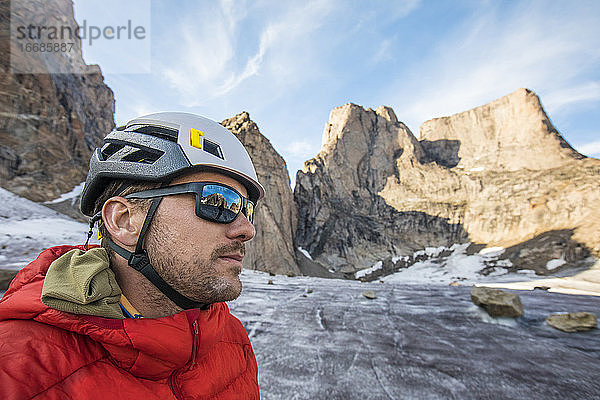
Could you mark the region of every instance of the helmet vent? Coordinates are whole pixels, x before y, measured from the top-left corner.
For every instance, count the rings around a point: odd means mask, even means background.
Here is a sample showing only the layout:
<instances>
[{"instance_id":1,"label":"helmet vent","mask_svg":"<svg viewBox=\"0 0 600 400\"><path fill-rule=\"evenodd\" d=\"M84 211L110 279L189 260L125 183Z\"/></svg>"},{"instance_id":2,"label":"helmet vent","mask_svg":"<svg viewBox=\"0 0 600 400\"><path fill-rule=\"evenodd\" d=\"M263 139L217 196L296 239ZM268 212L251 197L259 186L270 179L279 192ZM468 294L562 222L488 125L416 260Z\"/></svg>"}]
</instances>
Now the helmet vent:
<instances>
[{"instance_id":1,"label":"helmet vent","mask_svg":"<svg viewBox=\"0 0 600 400\"><path fill-rule=\"evenodd\" d=\"M123 161L139 163L150 164L154 163L158 158L164 154L163 152L157 152L140 149L132 152L128 154L121 159Z\"/></svg>"},{"instance_id":2,"label":"helmet vent","mask_svg":"<svg viewBox=\"0 0 600 400\"><path fill-rule=\"evenodd\" d=\"M204 151L205 151L219 158L224 159L224 158L220 145L211 141L207 139L204 139L203 147Z\"/></svg>"},{"instance_id":3,"label":"helmet vent","mask_svg":"<svg viewBox=\"0 0 600 400\"><path fill-rule=\"evenodd\" d=\"M102 156L102 160L106 160L124 147L124 144L112 143L108 143L101 152Z\"/></svg>"},{"instance_id":4,"label":"helmet vent","mask_svg":"<svg viewBox=\"0 0 600 400\"><path fill-rule=\"evenodd\" d=\"M164 127L149 125L133 125L128 127L128 130L133 132L145 134L149 135L174 142L177 142L178 135L178 131L176 130Z\"/></svg>"}]
</instances>

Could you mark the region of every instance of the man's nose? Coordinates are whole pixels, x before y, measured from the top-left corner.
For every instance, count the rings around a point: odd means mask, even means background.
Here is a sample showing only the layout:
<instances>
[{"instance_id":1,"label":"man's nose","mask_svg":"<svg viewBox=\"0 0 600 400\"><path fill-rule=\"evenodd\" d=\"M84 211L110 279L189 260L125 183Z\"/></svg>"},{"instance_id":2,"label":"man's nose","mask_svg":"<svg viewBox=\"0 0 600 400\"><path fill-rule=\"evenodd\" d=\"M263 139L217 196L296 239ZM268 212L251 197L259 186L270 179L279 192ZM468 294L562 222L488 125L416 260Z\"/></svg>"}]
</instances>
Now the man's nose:
<instances>
[{"instance_id":1,"label":"man's nose","mask_svg":"<svg viewBox=\"0 0 600 400\"><path fill-rule=\"evenodd\" d=\"M249 222L246 216L241 212L236 219L232 223L228 224L227 235L230 239L235 239L240 240L244 242L251 240L256 234L256 230L253 224Z\"/></svg>"}]
</instances>

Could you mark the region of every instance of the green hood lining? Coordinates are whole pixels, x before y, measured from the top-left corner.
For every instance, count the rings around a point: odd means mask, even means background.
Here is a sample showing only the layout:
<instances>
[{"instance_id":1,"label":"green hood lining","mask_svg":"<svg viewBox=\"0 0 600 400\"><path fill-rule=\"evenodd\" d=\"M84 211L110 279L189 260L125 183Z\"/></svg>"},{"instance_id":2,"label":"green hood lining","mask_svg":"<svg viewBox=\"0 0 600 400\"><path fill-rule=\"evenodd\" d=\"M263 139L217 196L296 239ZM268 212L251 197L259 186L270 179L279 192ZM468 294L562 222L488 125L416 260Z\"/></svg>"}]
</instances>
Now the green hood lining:
<instances>
[{"instance_id":1,"label":"green hood lining","mask_svg":"<svg viewBox=\"0 0 600 400\"><path fill-rule=\"evenodd\" d=\"M44 281L41 298L42 303L54 309L75 314L84 314L108 318L125 319L119 304L122 293L113 271L110 269L109 256L104 248L94 248L87 251L76 249L71 250L55 260L49 267Z\"/></svg>"}]
</instances>

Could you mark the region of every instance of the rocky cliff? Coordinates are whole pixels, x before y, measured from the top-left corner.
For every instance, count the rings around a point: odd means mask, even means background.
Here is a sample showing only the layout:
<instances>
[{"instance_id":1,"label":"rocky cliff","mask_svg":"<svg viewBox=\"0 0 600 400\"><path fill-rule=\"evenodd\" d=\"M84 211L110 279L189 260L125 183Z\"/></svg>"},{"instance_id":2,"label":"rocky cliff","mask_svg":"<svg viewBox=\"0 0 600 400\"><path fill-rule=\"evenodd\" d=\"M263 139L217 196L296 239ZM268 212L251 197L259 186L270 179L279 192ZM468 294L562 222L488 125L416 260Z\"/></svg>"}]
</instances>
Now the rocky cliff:
<instances>
[{"instance_id":1,"label":"rocky cliff","mask_svg":"<svg viewBox=\"0 0 600 400\"><path fill-rule=\"evenodd\" d=\"M243 112L233 117L225 120L221 124L234 133L246 148L254 164L259 181L266 189L265 196L259 203L256 210L255 223L257 230L255 238L247 245L247 253L244 263L244 267L278 274L299 275L300 271L297 263L294 236L296 228L296 207L293 200L287 168L284 160L275 150L269 141L260 132L256 124L250 118L248 112Z\"/></svg>"},{"instance_id":2,"label":"rocky cliff","mask_svg":"<svg viewBox=\"0 0 600 400\"><path fill-rule=\"evenodd\" d=\"M318 262L351 272L393 255L408 255L414 249L468 241L495 246L505 246L513 264L543 273L546 263L552 259L562 258L570 262L583 260L589 253L600 254L599 211L595 205L600 201L600 160L586 158L573 150L552 125L535 94L525 89L520 90L484 106L459 114L426 122L421 127L420 141L394 116L392 109L381 107L375 111L350 104L334 109L325 128L321 152L298 172L295 193L299 217L297 239L298 245L307 248Z\"/></svg>"},{"instance_id":3,"label":"rocky cliff","mask_svg":"<svg viewBox=\"0 0 600 400\"><path fill-rule=\"evenodd\" d=\"M9 22L10 8L9 2L3 0L0 4L0 46L3 55L0 59L0 157L0 178L2 187L34 201L47 201L67 192L85 179L91 152L101 141L102 137L114 127L114 94L105 84L100 69L97 65L86 65L82 58L80 44L77 40L71 53L44 53L42 58L39 53L28 53L22 63L33 65L51 65L54 70L67 70L74 65L83 73L37 74L16 74L11 71L9 52L10 48ZM14 18L43 9L44 24L50 26L64 25L77 26L73 16L72 2L65 0L32 0L17 3L21 8L13 7Z\"/></svg>"},{"instance_id":4,"label":"rocky cliff","mask_svg":"<svg viewBox=\"0 0 600 400\"><path fill-rule=\"evenodd\" d=\"M448 167L455 167L466 170L475 169L514 171L523 169L540 170L554 168L585 157L578 153L565 141L552 124L535 93L526 89L519 89L513 93L482 106L448 117L434 119L426 122L421 126L419 140L425 151L431 155L431 160Z\"/></svg>"},{"instance_id":5,"label":"rocky cliff","mask_svg":"<svg viewBox=\"0 0 600 400\"><path fill-rule=\"evenodd\" d=\"M315 261L336 271L348 273L369 266L378 260L400 254L406 254L425 247L446 245L467 239L467 234L460 224L453 223L446 217L439 217L423 211L398 209L386 203L385 198L379 194L384 189L388 179L399 179L399 173L422 165L425 154L419 143L406 126L397 120L393 110L384 106L372 111L350 103L332 110L323 134L323 146L318 155L305 163L303 171L298 171L294 196L298 209L297 244L308 250ZM444 172L442 167L427 165L428 174L440 177Z\"/></svg>"}]
</instances>

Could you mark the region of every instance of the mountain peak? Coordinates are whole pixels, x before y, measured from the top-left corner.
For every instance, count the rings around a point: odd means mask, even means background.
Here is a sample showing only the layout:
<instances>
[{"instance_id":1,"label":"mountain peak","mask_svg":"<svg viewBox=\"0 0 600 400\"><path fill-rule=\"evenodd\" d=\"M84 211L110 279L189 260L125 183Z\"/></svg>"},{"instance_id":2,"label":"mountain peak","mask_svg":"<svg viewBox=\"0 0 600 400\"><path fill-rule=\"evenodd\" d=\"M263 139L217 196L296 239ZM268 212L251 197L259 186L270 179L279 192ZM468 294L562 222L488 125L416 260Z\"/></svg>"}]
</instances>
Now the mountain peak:
<instances>
[{"instance_id":1,"label":"mountain peak","mask_svg":"<svg viewBox=\"0 0 600 400\"><path fill-rule=\"evenodd\" d=\"M456 150L458 154L443 156L447 159L452 158L460 160L457 167L466 169L481 168L491 168L505 170L517 170L523 168L538 170L553 168L575 160L585 158L571 147L563 138L547 116L537 95L532 90L521 88L508 95L473 109L446 117L433 119L424 123L420 129L420 141L431 147L452 141L459 146L445 146Z\"/></svg>"}]
</instances>

